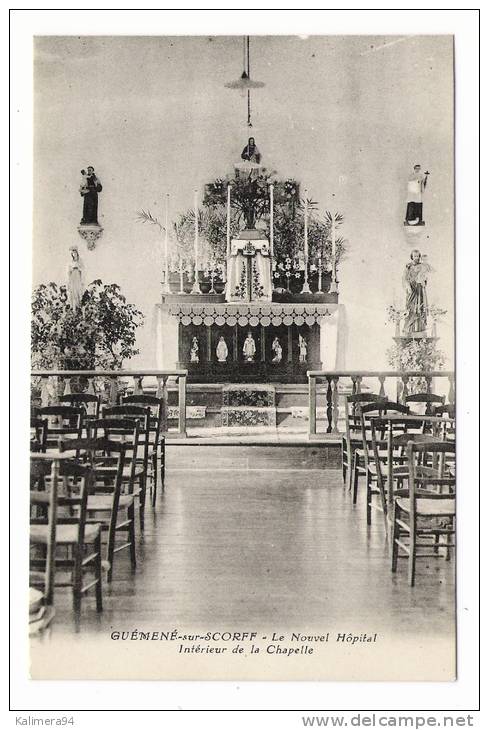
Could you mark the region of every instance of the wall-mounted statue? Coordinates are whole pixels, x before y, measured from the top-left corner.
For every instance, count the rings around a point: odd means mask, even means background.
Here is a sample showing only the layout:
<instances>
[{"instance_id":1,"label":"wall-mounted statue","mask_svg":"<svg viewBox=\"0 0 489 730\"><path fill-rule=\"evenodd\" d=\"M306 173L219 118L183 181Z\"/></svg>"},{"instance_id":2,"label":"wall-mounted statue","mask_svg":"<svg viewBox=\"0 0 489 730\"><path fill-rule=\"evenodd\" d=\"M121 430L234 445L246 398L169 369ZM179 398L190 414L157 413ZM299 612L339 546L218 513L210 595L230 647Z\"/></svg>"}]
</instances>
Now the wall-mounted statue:
<instances>
[{"instance_id":1,"label":"wall-mounted statue","mask_svg":"<svg viewBox=\"0 0 489 730\"><path fill-rule=\"evenodd\" d=\"M253 362L256 351L256 345L251 332L248 333L243 345L243 353L244 357L247 362Z\"/></svg>"},{"instance_id":2,"label":"wall-mounted statue","mask_svg":"<svg viewBox=\"0 0 489 730\"><path fill-rule=\"evenodd\" d=\"M190 352L190 362L197 363L199 362L199 342L197 337L193 337Z\"/></svg>"},{"instance_id":3,"label":"wall-mounted statue","mask_svg":"<svg viewBox=\"0 0 489 730\"><path fill-rule=\"evenodd\" d=\"M307 342L305 338L299 333L299 362L303 363L307 362Z\"/></svg>"},{"instance_id":4,"label":"wall-mounted statue","mask_svg":"<svg viewBox=\"0 0 489 730\"><path fill-rule=\"evenodd\" d=\"M412 226L419 225L425 225L423 218L423 194L426 187L429 173L428 170L421 174L421 166L417 163L414 167L413 172L410 176L407 183L407 206L404 224Z\"/></svg>"},{"instance_id":5,"label":"wall-mounted statue","mask_svg":"<svg viewBox=\"0 0 489 730\"><path fill-rule=\"evenodd\" d=\"M70 247L71 260L68 265L67 273L68 281L67 288L70 307L74 310L80 306L83 294L85 290L84 281L84 265L79 255L77 246L74 245Z\"/></svg>"},{"instance_id":6,"label":"wall-mounted statue","mask_svg":"<svg viewBox=\"0 0 489 730\"><path fill-rule=\"evenodd\" d=\"M98 220L98 195L102 190L102 186L100 180L96 175L93 167L89 166L86 171L81 169L82 179L79 190L83 200L83 211L80 225L85 226L99 225Z\"/></svg>"},{"instance_id":7,"label":"wall-mounted statue","mask_svg":"<svg viewBox=\"0 0 489 730\"><path fill-rule=\"evenodd\" d=\"M416 249L411 252L410 262L406 265L403 277L403 284L406 290L406 311L404 325L404 334L423 333L427 330L428 303L426 293L428 276L432 270L431 266L427 263L427 255L423 256L419 250Z\"/></svg>"},{"instance_id":8,"label":"wall-mounted statue","mask_svg":"<svg viewBox=\"0 0 489 730\"><path fill-rule=\"evenodd\" d=\"M280 363L282 360L283 351L279 340L278 337L275 337L272 343L272 351L274 352L274 356L272 359L272 363Z\"/></svg>"},{"instance_id":9,"label":"wall-mounted statue","mask_svg":"<svg viewBox=\"0 0 489 730\"><path fill-rule=\"evenodd\" d=\"M224 363L227 361L228 353L228 348L225 341L224 337L220 336L216 349L216 353L218 362Z\"/></svg>"}]
</instances>

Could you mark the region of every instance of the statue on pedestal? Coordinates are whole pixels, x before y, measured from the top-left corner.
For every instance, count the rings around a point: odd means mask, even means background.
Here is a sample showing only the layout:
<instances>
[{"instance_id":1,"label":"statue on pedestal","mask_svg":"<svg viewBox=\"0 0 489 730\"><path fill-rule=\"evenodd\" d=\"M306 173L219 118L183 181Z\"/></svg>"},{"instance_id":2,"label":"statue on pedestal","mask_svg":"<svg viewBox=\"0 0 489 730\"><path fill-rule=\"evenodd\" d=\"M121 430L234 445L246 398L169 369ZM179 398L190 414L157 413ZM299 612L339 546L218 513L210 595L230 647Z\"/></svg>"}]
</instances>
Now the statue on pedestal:
<instances>
[{"instance_id":1,"label":"statue on pedestal","mask_svg":"<svg viewBox=\"0 0 489 730\"><path fill-rule=\"evenodd\" d=\"M241 159L247 161L255 163L260 165L261 158L261 154L256 146L254 137L250 137L247 144L243 150L241 154Z\"/></svg>"},{"instance_id":2,"label":"statue on pedestal","mask_svg":"<svg viewBox=\"0 0 489 730\"><path fill-rule=\"evenodd\" d=\"M248 332L247 337L245 340L243 347L243 354L245 358L245 361L249 362L253 362L256 351L256 345L251 332Z\"/></svg>"},{"instance_id":3,"label":"statue on pedestal","mask_svg":"<svg viewBox=\"0 0 489 730\"><path fill-rule=\"evenodd\" d=\"M272 351L275 353L273 358L272 359L272 363L280 363L282 360L282 356L283 352L282 347L278 338L279 337L275 337L272 343Z\"/></svg>"},{"instance_id":4,"label":"statue on pedestal","mask_svg":"<svg viewBox=\"0 0 489 730\"><path fill-rule=\"evenodd\" d=\"M307 362L307 342L303 336L299 333L299 362L303 363Z\"/></svg>"},{"instance_id":5,"label":"statue on pedestal","mask_svg":"<svg viewBox=\"0 0 489 730\"><path fill-rule=\"evenodd\" d=\"M80 225L98 226L98 195L102 190L102 186L99 179L95 174L93 166L89 166L86 171L81 169L82 179L79 190L83 200L83 211Z\"/></svg>"},{"instance_id":6,"label":"statue on pedestal","mask_svg":"<svg viewBox=\"0 0 489 730\"><path fill-rule=\"evenodd\" d=\"M408 180L407 187L407 204L406 215L404 225L419 226L425 225L423 218L423 193L426 187L429 172L421 173L421 166L416 164L412 173Z\"/></svg>"},{"instance_id":7,"label":"statue on pedestal","mask_svg":"<svg viewBox=\"0 0 489 730\"><path fill-rule=\"evenodd\" d=\"M81 304L82 297L85 290L84 281L84 266L79 254L77 246L74 245L70 247L71 259L67 269L68 281L67 287L68 295L68 299L70 306L73 310L77 309Z\"/></svg>"},{"instance_id":8,"label":"statue on pedestal","mask_svg":"<svg viewBox=\"0 0 489 730\"><path fill-rule=\"evenodd\" d=\"M423 256L419 250L416 249L411 252L411 261L406 265L403 277L403 284L406 289L406 311L404 325L404 334L408 335L416 333L425 333L427 328L428 303L427 298L427 285L428 275L432 270L431 266L427 263L427 255Z\"/></svg>"},{"instance_id":9,"label":"statue on pedestal","mask_svg":"<svg viewBox=\"0 0 489 730\"><path fill-rule=\"evenodd\" d=\"M218 362L224 363L227 361L228 353L228 348L225 341L224 337L220 336L217 346L216 351Z\"/></svg>"},{"instance_id":10,"label":"statue on pedestal","mask_svg":"<svg viewBox=\"0 0 489 730\"><path fill-rule=\"evenodd\" d=\"M197 337L193 337L190 352L190 362L197 363L199 362L199 342Z\"/></svg>"}]
</instances>

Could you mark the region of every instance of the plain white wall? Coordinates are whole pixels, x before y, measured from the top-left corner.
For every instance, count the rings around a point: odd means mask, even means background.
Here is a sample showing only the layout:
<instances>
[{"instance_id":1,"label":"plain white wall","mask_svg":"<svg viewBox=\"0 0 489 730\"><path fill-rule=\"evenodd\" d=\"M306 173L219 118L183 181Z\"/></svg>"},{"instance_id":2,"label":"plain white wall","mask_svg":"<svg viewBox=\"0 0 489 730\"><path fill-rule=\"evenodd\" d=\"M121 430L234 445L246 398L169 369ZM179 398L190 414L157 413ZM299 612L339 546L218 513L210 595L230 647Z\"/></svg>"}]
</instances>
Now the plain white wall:
<instances>
[{"instance_id":1,"label":"plain white wall","mask_svg":"<svg viewBox=\"0 0 489 730\"><path fill-rule=\"evenodd\" d=\"M246 99L223 86L242 72L242 39L238 37L94 37L37 37L35 44L34 235L33 285L52 280L65 283L70 244L78 243L89 281L96 278L120 284L125 295L147 315L146 325L137 338L142 353L130 365L154 368L156 360L153 312L161 294L161 233L136 221L138 209L150 209L162 219L164 194L170 193L173 215L193 205L193 188L231 171L250 133L246 126ZM406 180L416 161L432 172L425 198L426 227L417 245L435 268L429 290L429 300L450 311L439 328L440 342L452 365L453 269L453 112L452 38L448 36L377 37L333 36L329 37L252 37L251 42L251 75L267 85L252 94L253 131L266 165L284 177L296 177L323 209L332 207L332 192L346 220L343 233L349 240L348 256L340 270L340 300L346 308L348 339L345 367L353 369L379 369L387 367L385 352L392 342L393 325L386 323L386 305L403 297L401 276L413 245L407 243L403 228ZM80 169L93 164L105 188L99 198L99 220L106 231L94 252L89 252L76 231L83 203L78 191Z\"/></svg>"}]
</instances>

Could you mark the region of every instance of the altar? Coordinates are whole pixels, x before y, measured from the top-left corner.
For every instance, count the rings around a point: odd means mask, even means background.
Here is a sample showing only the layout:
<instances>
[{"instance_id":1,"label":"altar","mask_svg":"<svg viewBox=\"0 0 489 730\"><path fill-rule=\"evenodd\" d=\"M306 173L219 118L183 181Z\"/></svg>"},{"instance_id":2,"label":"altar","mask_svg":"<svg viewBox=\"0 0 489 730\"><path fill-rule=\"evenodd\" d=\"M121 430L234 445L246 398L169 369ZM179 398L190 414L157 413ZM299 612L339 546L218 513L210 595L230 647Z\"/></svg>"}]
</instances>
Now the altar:
<instances>
[{"instance_id":1,"label":"altar","mask_svg":"<svg viewBox=\"0 0 489 730\"><path fill-rule=\"evenodd\" d=\"M265 303L235 303L187 300L193 296L187 295L184 300L179 295L167 297L156 309L156 341L157 365L158 369L185 368L189 373L189 382L256 382L307 383L307 370L334 369L337 365L338 321L338 303L303 304ZM248 360L243 352L244 344L250 332L255 347L253 360ZM229 354L225 361L219 361L217 346L222 337ZM277 339L283 352L278 360L272 346ZM192 356L192 345L196 340L198 348L198 360ZM202 295L199 299L209 299L209 295Z\"/></svg>"},{"instance_id":2,"label":"altar","mask_svg":"<svg viewBox=\"0 0 489 730\"><path fill-rule=\"evenodd\" d=\"M301 198L299 182L291 179L281 181L259 164L245 155L244 161L234 165L234 174L206 184L201 209L198 190L194 190L194 210L181 217L175 228L179 236L173 243L174 256L169 255L170 241L165 227L165 265L162 301L156 305L155 318L156 362L158 369L187 369L189 383L307 383L307 370L334 369L338 366L339 307L336 265L342 252L342 238L337 241L336 228L343 217L328 213L320 220L308 197ZM314 232L313 245L309 244L309 229Z\"/></svg>"}]
</instances>

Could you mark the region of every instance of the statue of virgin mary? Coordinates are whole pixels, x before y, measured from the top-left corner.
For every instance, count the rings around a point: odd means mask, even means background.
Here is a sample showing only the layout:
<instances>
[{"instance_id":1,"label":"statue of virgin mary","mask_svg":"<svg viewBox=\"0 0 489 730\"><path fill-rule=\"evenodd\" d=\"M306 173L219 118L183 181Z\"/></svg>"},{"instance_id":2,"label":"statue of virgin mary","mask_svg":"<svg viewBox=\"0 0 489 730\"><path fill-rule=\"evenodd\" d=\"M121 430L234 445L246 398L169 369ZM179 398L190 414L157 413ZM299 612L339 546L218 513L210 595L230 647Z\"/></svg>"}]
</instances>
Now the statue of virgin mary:
<instances>
[{"instance_id":1,"label":"statue of virgin mary","mask_svg":"<svg viewBox=\"0 0 489 730\"><path fill-rule=\"evenodd\" d=\"M74 245L70 247L71 260L68 266L67 275L68 273L68 283L67 287L68 293L68 300L70 305L73 310L77 309L81 304L82 297L85 290L84 281L84 266L79 254L77 246Z\"/></svg>"}]
</instances>

